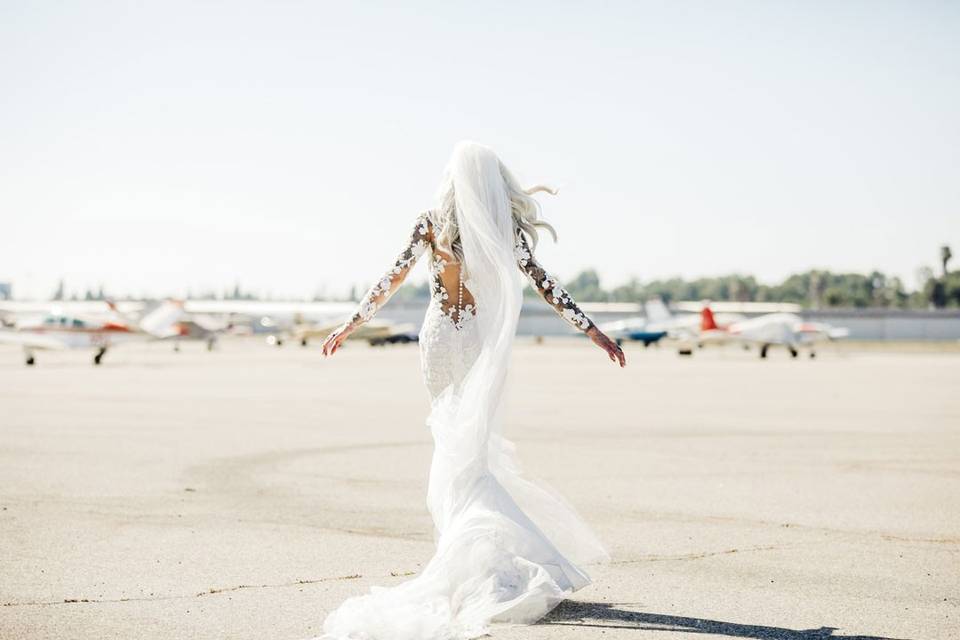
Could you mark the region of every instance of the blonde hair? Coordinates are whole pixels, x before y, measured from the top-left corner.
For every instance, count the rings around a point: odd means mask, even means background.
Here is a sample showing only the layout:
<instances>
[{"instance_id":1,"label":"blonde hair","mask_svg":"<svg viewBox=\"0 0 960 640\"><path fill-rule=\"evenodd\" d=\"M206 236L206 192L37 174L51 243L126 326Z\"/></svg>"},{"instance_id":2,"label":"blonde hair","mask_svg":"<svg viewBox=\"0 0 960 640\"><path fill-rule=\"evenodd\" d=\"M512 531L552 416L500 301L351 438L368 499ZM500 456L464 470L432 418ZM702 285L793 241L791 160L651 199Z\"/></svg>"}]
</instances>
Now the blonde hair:
<instances>
[{"instance_id":1,"label":"blonde hair","mask_svg":"<svg viewBox=\"0 0 960 640\"><path fill-rule=\"evenodd\" d=\"M540 218L540 205L531 195L540 192L546 192L556 196L557 189L540 184L524 189L516 178L502 162L498 160L500 174L503 179L510 202L515 231L521 231L527 235L532 251L536 248L539 238L538 229L546 229L556 243L557 239L554 227ZM431 220L434 226L434 232L438 245L453 254L458 261L463 261L463 253L457 221L455 195L453 182L450 176L445 176L438 191L439 206L431 212Z\"/></svg>"}]
</instances>

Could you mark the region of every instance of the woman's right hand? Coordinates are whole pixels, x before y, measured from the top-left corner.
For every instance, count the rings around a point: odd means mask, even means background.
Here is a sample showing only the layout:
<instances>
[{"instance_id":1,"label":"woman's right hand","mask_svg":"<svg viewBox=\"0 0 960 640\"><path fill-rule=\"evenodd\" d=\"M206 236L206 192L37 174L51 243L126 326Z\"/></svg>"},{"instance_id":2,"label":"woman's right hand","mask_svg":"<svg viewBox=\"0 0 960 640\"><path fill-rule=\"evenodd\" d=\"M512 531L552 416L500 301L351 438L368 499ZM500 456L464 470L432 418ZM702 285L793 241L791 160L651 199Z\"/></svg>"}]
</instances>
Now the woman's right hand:
<instances>
[{"instance_id":1,"label":"woman's right hand","mask_svg":"<svg viewBox=\"0 0 960 640\"><path fill-rule=\"evenodd\" d=\"M594 325L587 330L587 334L593 342L606 351L611 361L618 363L621 367L625 367L625 357L623 352L619 345L607 336Z\"/></svg>"},{"instance_id":2,"label":"woman's right hand","mask_svg":"<svg viewBox=\"0 0 960 640\"><path fill-rule=\"evenodd\" d=\"M349 323L345 323L328 335L325 339L322 346L322 351L324 356L328 356L333 355L343 342L354 330L355 326Z\"/></svg>"}]
</instances>

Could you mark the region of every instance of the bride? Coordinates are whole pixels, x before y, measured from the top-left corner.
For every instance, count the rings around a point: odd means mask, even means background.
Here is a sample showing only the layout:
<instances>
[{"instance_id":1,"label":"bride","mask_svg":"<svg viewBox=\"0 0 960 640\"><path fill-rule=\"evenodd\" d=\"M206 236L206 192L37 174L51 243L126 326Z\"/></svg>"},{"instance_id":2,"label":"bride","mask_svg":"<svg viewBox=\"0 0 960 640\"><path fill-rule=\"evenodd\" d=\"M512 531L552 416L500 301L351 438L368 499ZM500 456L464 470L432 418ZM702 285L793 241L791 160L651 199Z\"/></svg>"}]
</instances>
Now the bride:
<instances>
[{"instance_id":1,"label":"bride","mask_svg":"<svg viewBox=\"0 0 960 640\"><path fill-rule=\"evenodd\" d=\"M426 499L435 526L436 552L419 576L392 588L374 587L369 594L349 598L325 620L323 638L369 640L465 640L486 634L490 622L534 623L566 597L591 582L582 566L608 559L602 544L562 498L520 474L511 443L499 434L501 398L522 301L521 272L558 314L600 346L616 364L626 365L622 350L596 327L552 276L545 272L534 256L540 227L557 237L552 227L538 219L538 205L530 194L550 189L540 186L525 191L491 149L471 142L457 144L448 165L440 193L439 207L418 216L409 242L393 266L366 294L353 317L328 336L323 345L324 356L332 355L355 329L371 319L401 284L418 258L429 251L432 295L419 336L422 372L431 397L430 427L435 444Z\"/></svg>"}]
</instances>

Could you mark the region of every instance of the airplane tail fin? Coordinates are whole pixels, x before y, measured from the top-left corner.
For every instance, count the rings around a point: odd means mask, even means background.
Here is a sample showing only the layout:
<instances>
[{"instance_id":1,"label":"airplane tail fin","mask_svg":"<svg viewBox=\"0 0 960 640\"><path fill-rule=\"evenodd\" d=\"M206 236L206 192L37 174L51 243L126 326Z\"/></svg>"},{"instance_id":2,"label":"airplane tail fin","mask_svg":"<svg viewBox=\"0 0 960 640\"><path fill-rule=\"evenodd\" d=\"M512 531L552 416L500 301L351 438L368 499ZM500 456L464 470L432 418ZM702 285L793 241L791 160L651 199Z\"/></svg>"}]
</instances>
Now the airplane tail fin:
<instances>
[{"instance_id":1,"label":"airplane tail fin","mask_svg":"<svg viewBox=\"0 0 960 640\"><path fill-rule=\"evenodd\" d=\"M713 312L707 304L701 309L701 323L700 327L701 331L709 331L716 330L719 328L715 320Z\"/></svg>"},{"instance_id":2,"label":"airplane tail fin","mask_svg":"<svg viewBox=\"0 0 960 640\"><path fill-rule=\"evenodd\" d=\"M649 299L644 306L646 316L649 323L665 322L673 318L671 313L660 297Z\"/></svg>"},{"instance_id":3,"label":"airplane tail fin","mask_svg":"<svg viewBox=\"0 0 960 640\"><path fill-rule=\"evenodd\" d=\"M184 315L183 303L179 301L167 300L141 319L139 325L142 330L158 338L168 338L179 334L178 322Z\"/></svg>"}]
</instances>

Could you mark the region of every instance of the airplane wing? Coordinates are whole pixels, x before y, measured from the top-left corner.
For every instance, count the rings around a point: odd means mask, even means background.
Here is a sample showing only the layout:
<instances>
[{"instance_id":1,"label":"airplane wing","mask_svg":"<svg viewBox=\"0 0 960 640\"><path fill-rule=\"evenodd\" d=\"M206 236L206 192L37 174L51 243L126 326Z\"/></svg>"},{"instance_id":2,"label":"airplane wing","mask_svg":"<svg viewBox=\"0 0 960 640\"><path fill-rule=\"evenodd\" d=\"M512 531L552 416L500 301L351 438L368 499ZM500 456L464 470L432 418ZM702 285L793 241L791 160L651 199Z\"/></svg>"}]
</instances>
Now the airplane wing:
<instances>
[{"instance_id":1,"label":"airplane wing","mask_svg":"<svg viewBox=\"0 0 960 640\"><path fill-rule=\"evenodd\" d=\"M231 300L187 300L184 304L185 311L192 314L234 314L252 316L292 317L298 315L305 318L323 319L347 315L356 309L356 302L278 302Z\"/></svg>"},{"instance_id":2,"label":"airplane wing","mask_svg":"<svg viewBox=\"0 0 960 640\"><path fill-rule=\"evenodd\" d=\"M189 321L193 323L202 330L210 332L217 332L226 330L227 326L226 322L213 316L202 314L191 314L189 317Z\"/></svg>"},{"instance_id":3,"label":"airplane wing","mask_svg":"<svg viewBox=\"0 0 960 640\"><path fill-rule=\"evenodd\" d=\"M8 331L0 331L0 344L8 344L17 345L33 349L58 350L68 348L64 342L53 337L30 332Z\"/></svg>"},{"instance_id":4,"label":"airplane wing","mask_svg":"<svg viewBox=\"0 0 960 640\"><path fill-rule=\"evenodd\" d=\"M169 301L162 304L154 310L142 318L139 324L140 328L145 332L157 338L168 338L178 334L179 330L177 324L184 314L183 304L176 302Z\"/></svg>"},{"instance_id":5,"label":"airplane wing","mask_svg":"<svg viewBox=\"0 0 960 640\"><path fill-rule=\"evenodd\" d=\"M768 344L789 345L797 342L797 333L795 329L801 322L800 318L792 314L780 313L775 313L744 321L731 326L731 332L733 336L743 341L760 344Z\"/></svg>"}]
</instances>

